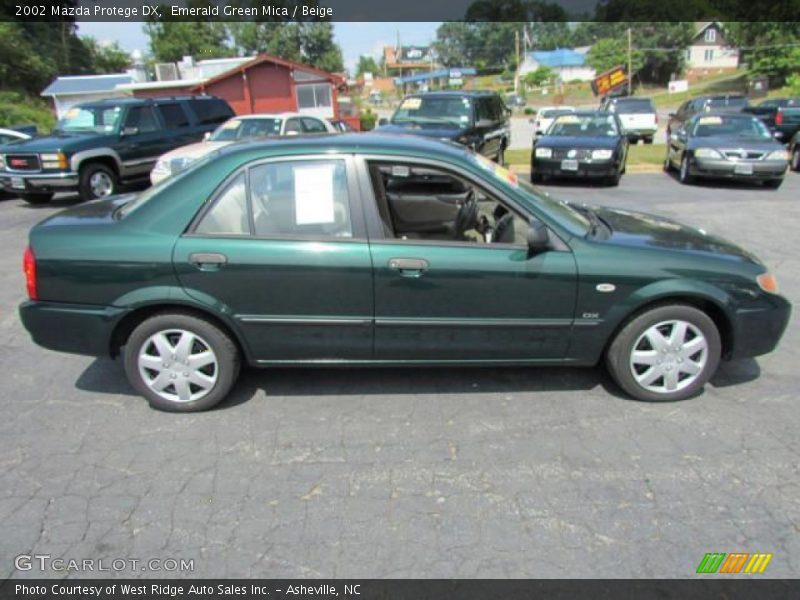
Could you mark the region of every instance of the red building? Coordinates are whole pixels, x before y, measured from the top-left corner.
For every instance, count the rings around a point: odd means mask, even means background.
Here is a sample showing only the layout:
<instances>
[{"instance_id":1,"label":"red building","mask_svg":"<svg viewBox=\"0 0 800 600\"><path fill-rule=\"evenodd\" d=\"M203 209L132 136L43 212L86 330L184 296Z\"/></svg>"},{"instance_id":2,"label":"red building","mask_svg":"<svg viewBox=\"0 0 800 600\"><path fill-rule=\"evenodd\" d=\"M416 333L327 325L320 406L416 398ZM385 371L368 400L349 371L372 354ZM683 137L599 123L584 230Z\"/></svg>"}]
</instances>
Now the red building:
<instances>
[{"instance_id":1,"label":"red building","mask_svg":"<svg viewBox=\"0 0 800 600\"><path fill-rule=\"evenodd\" d=\"M126 86L135 96L146 97L188 94L214 95L225 99L237 114L270 113L294 111L331 119L348 118L340 114L338 103L338 88L345 83L342 77L305 65L286 60L267 54L262 54L220 74L200 82L196 80L151 82L137 85Z\"/></svg>"}]
</instances>

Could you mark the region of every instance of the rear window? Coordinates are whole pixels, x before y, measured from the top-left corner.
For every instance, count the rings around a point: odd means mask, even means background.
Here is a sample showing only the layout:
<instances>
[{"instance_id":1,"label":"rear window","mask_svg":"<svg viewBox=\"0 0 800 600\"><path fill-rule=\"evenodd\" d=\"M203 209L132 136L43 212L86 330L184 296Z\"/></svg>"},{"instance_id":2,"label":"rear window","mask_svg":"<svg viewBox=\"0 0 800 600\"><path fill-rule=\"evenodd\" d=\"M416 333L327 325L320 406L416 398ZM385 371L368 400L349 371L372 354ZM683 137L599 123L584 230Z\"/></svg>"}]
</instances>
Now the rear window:
<instances>
[{"instance_id":1,"label":"rear window","mask_svg":"<svg viewBox=\"0 0 800 600\"><path fill-rule=\"evenodd\" d=\"M539 112L539 116L543 118L555 118L559 116L572 113L574 111L570 109L551 109L547 110L543 110Z\"/></svg>"},{"instance_id":2,"label":"rear window","mask_svg":"<svg viewBox=\"0 0 800 600\"><path fill-rule=\"evenodd\" d=\"M175 129L189 126L189 120L182 106L177 103L171 103L157 106L167 129Z\"/></svg>"},{"instance_id":3,"label":"rear window","mask_svg":"<svg viewBox=\"0 0 800 600\"><path fill-rule=\"evenodd\" d=\"M747 100L743 97L730 97L726 98L711 98L705 102L706 110L710 110L719 108L740 109L745 107L748 105Z\"/></svg>"},{"instance_id":4,"label":"rear window","mask_svg":"<svg viewBox=\"0 0 800 600\"><path fill-rule=\"evenodd\" d=\"M618 101L616 104L615 112L622 114L645 113L650 113L655 112L652 102L648 99L641 99L635 100L631 99L631 100Z\"/></svg>"},{"instance_id":5,"label":"rear window","mask_svg":"<svg viewBox=\"0 0 800 600\"><path fill-rule=\"evenodd\" d=\"M217 99L194 99L189 101L191 106L198 118L199 124L203 125L220 124L226 121L234 115L229 106L224 101Z\"/></svg>"}]
</instances>

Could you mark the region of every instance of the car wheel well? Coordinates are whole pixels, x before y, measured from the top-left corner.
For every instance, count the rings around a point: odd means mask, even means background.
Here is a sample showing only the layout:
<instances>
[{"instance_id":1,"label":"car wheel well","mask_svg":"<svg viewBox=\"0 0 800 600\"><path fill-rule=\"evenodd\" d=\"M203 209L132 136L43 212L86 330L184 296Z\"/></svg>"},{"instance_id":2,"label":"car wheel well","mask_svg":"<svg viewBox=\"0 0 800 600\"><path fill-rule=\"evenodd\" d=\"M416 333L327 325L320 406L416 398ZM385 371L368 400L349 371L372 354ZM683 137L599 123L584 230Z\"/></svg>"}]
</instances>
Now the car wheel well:
<instances>
[{"instance_id":1,"label":"car wheel well","mask_svg":"<svg viewBox=\"0 0 800 600\"><path fill-rule=\"evenodd\" d=\"M167 313L188 315L201 318L211 322L225 332L233 341L243 359L247 356L242 342L237 334L227 323L208 311L179 304L158 304L141 307L126 315L116 326L111 337L109 351L110 357L117 357L133 331L141 323L154 315Z\"/></svg>"},{"instance_id":2,"label":"car wheel well","mask_svg":"<svg viewBox=\"0 0 800 600\"><path fill-rule=\"evenodd\" d=\"M79 166L79 171L93 164L101 164L111 169L114 174L119 178L119 171L115 160L111 157L105 157L101 156L97 157L88 158L81 162Z\"/></svg>"},{"instance_id":3,"label":"car wheel well","mask_svg":"<svg viewBox=\"0 0 800 600\"><path fill-rule=\"evenodd\" d=\"M622 320L608 338L603 354L605 354L613 341L622 329L631 321L643 313L659 306L672 305L687 305L704 312L714 323L720 335L722 350L721 354L723 358L728 357L733 348L733 330L731 322L721 307L712 301L695 296L678 295L658 298L639 306Z\"/></svg>"}]
</instances>

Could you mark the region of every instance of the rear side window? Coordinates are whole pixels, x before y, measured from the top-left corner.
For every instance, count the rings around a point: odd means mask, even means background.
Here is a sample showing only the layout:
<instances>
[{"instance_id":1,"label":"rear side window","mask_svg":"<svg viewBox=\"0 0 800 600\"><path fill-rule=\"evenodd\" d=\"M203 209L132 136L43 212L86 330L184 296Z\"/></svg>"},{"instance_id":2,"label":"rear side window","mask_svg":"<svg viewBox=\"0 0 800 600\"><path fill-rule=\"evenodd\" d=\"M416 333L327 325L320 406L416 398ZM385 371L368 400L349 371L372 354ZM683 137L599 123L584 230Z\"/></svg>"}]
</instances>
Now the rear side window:
<instances>
[{"instance_id":1,"label":"rear side window","mask_svg":"<svg viewBox=\"0 0 800 600\"><path fill-rule=\"evenodd\" d=\"M650 99L641 99L639 100L627 100L618 102L616 106L616 112L620 114L654 113L655 111Z\"/></svg>"},{"instance_id":2,"label":"rear side window","mask_svg":"<svg viewBox=\"0 0 800 600\"><path fill-rule=\"evenodd\" d=\"M178 103L160 104L158 108L167 129L175 129L189 126L189 120L182 106Z\"/></svg>"},{"instance_id":3,"label":"rear side window","mask_svg":"<svg viewBox=\"0 0 800 600\"><path fill-rule=\"evenodd\" d=\"M351 238L353 234L349 207L349 197L345 163L341 160L317 160L313 161L291 161L261 164L250 169L250 188L254 227L256 236L311 236Z\"/></svg>"},{"instance_id":4,"label":"rear side window","mask_svg":"<svg viewBox=\"0 0 800 600\"><path fill-rule=\"evenodd\" d=\"M324 133L327 131L325 127L321 122L316 119L310 118L303 118L302 122L306 132L311 133Z\"/></svg>"},{"instance_id":5,"label":"rear side window","mask_svg":"<svg viewBox=\"0 0 800 600\"><path fill-rule=\"evenodd\" d=\"M230 182L217 198L215 203L202 219L195 229L195 233L210 235L249 235L250 231L247 206L247 195L245 174L241 173Z\"/></svg>"},{"instance_id":6,"label":"rear side window","mask_svg":"<svg viewBox=\"0 0 800 600\"><path fill-rule=\"evenodd\" d=\"M125 123L125 128L134 128L138 129L138 133L148 133L158 131L159 125L152 107L150 106L142 106L140 107L134 107L129 110Z\"/></svg>"},{"instance_id":7,"label":"rear side window","mask_svg":"<svg viewBox=\"0 0 800 600\"><path fill-rule=\"evenodd\" d=\"M210 125L223 123L233 116L233 112L226 103L218 99L205 98L207 99L194 99L189 101L193 110L197 116L200 125Z\"/></svg>"}]
</instances>

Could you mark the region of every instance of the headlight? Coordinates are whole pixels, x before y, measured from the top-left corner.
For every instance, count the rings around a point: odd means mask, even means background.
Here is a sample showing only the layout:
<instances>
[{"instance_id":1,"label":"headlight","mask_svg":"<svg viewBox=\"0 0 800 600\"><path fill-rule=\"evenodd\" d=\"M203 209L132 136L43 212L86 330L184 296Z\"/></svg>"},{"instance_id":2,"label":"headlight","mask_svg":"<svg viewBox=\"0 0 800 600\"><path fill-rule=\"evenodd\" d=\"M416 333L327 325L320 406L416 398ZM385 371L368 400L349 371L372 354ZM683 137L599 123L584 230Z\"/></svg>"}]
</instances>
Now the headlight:
<instances>
[{"instance_id":1,"label":"headlight","mask_svg":"<svg viewBox=\"0 0 800 600\"><path fill-rule=\"evenodd\" d=\"M170 173L170 168L166 161L159 159L156 163L153 169L153 171Z\"/></svg>"},{"instance_id":2,"label":"headlight","mask_svg":"<svg viewBox=\"0 0 800 600\"><path fill-rule=\"evenodd\" d=\"M535 157L540 158L552 158L552 149L545 147L537 147L535 150Z\"/></svg>"},{"instance_id":3,"label":"headlight","mask_svg":"<svg viewBox=\"0 0 800 600\"><path fill-rule=\"evenodd\" d=\"M42 163L42 167L46 169L65 169L69 166L66 157L63 153L48 153L46 154L41 154L40 157Z\"/></svg>"},{"instance_id":4,"label":"headlight","mask_svg":"<svg viewBox=\"0 0 800 600\"><path fill-rule=\"evenodd\" d=\"M170 161L168 168L171 174L175 174L187 168L194 160L193 158L185 157L180 157L182 158L177 158Z\"/></svg>"},{"instance_id":5,"label":"headlight","mask_svg":"<svg viewBox=\"0 0 800 600\"><path fill-rule=\"evenodd\" d=\"M694 151L695 157L700 158L710 158L719 159L723 158L722 154L718 151L714 149L710 148L699 148Z\"/></svg>"},{"instance_id":6,"label":"headlight","mask_svg":"<svg viewBox=\"0 0 800 600\"><path fill-rule=\"evenodd\" d=\"M611 158L613 154L613 151L609 149L600 149L596 150L593 150L591 155L592 159L599 160L606 160Z\"/></svg>"},{"instance_id":7,"label":"headlight","mask_svg":"<svg viewBox=\"0 0 800 600\"><path fill-rule=\"evenodd\" d=\"M767 272L757 276L756 280L760 288L765 291L769 293L776 294L778 293L778 285L775 277L771 274Z\"/></svg>"},{"instance_id":8,"label":"headlight","mask_svg":"<svg viewBox=\"0 0 800 600\"><path fill-rule=\"evenodd\" d=\"M779 160L788 161L790 158L788 151L784 149L779 149L781 150L776 150L770 153L766 158L766 160Z\"/></svg>"}]
</instances>

